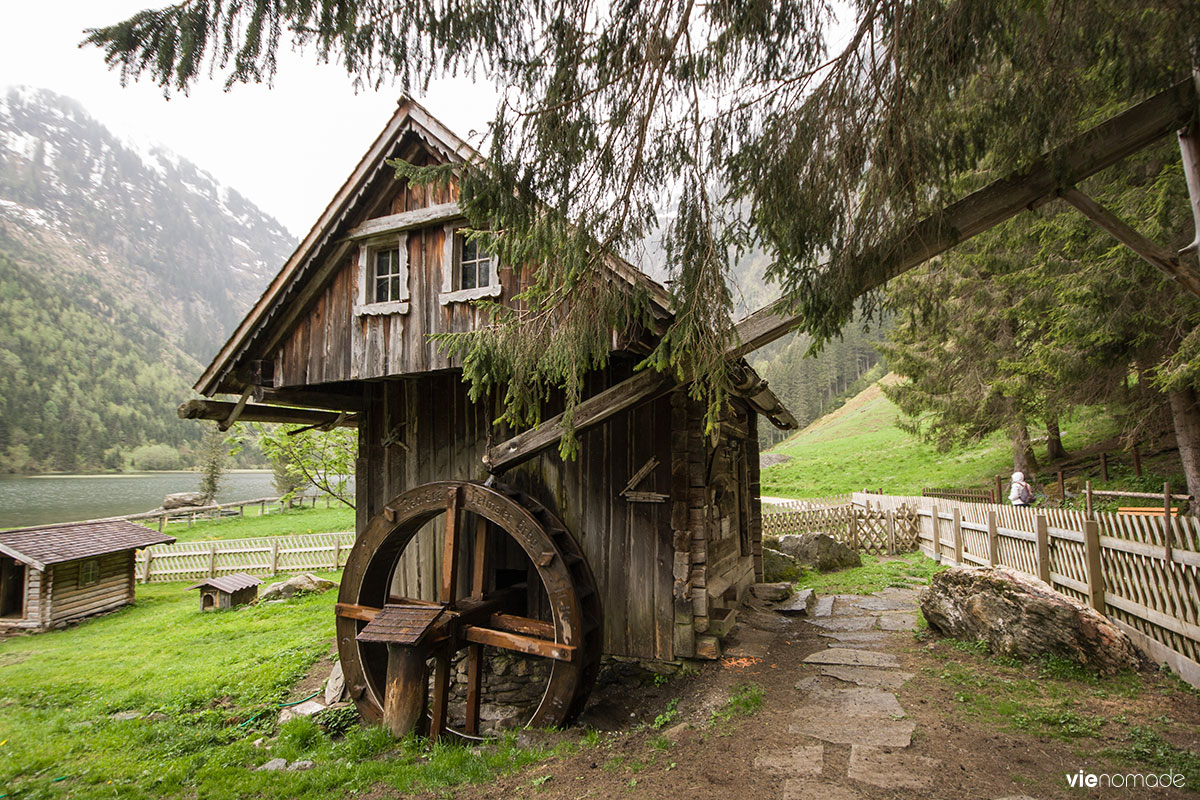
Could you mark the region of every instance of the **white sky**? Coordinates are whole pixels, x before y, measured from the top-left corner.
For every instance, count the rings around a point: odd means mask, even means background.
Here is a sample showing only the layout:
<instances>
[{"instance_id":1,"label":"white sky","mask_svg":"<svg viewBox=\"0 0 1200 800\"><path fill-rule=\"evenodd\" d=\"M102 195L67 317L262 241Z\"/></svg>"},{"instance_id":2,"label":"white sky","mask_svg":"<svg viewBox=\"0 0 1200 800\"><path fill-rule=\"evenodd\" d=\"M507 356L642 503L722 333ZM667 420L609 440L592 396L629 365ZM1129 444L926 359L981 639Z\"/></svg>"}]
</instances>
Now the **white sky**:
<instances>
[{"instance_id":1,"label":"white sky","mask_svg":"<svg viewBox=\"0 0 1200 800\"><path fill-rule=\"evenodd\" d=\"M298 237L306 233L393 112L401 90L396 86L355 94L349 76L337 64L318 65L314 54L282 53L274 88L263 85L238 85L225 93L221 79L202 80L186 95L174 95L168 102L159 88L145 81L121 89L117 74L106 69L100 48L77 48L84 29L119 21L144 8L164 6L168 0L0 0L0 89L16 84L48 89L80 101L90 114L120 137L144 144L160 144L198 165L278 219ZM440 82L419 100L451 129L478 145L472 131L484 129L498 98L491 86L460 79Z\"/></svg>"}]
</instances>

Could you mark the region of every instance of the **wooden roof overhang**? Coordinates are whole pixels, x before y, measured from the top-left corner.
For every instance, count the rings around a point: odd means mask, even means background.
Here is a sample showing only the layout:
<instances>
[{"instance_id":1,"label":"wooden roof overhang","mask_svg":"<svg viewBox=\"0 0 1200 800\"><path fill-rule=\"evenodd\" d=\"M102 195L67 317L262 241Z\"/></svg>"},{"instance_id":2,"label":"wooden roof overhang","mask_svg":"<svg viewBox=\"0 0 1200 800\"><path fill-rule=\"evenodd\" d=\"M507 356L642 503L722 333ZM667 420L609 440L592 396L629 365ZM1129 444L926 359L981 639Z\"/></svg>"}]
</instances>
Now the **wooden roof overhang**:
<instances>
[{"instance_id":1,"label":"wooden roof overhang","mask_svg":"<svg viewBox=\"0 0 1200 800\"><path fill-rule=\"evenodd\" d=\"M36 570L44 571L48 565L148 547L153 545L174 543L176 538L121 519L72 522L0 531L0 553L31 566Z\"/></svg>"}]
</instances>

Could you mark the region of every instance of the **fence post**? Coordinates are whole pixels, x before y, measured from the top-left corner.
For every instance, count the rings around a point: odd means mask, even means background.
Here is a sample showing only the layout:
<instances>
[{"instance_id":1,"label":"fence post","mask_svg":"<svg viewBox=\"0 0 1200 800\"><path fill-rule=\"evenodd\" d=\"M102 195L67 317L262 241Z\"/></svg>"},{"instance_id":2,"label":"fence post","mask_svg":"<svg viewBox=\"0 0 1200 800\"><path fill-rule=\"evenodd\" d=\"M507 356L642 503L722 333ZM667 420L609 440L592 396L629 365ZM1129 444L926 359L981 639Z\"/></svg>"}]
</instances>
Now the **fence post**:
<instances>
[{"instance_id":1,"label":"fence post","mask_svg":"<svg viewBox=\"0 0 1200 800\"><path fill-rule=\"evenodd\" d=\"M1064 474L1062 470L1059 470L1057 474L1060 499L1065 502L1066 498L1065 491L1065 487Z\"/></svg>"},{"instance_id":2,"label":"fence post","mask_svg":"<svg viewBox=\"0 0 1200 800\"><path fill-rule=\"evenodd\" d=\"M931 515L934 559L938 562L942 561L940 531L940 517L937 505L931 505Z\"/></svg>"},{"instance_id":3,"label":"fence post","mask_svg":"<svg viewBox=\"0 0 1200 800\"><path fill-rule=\"evenodd\" d=\"M1164 558L1169 570L1169 566L1172 560L1173 540L1173 530L1174 526L1171 513L1171 491L1169 482L1164 482L1163 488L1164 500L1164 515L1163 519L1164 545Z\"/></svg>"},{"instance_id":4,"label":"fence post","mask_svg":"<svg viewBox=\"0 0 1200 800\"><path fill-rule=\"evenodd\" d=\"M1099 539L1099 527L1097 522L1093 520L1086 520L1084 527L1084 531L1086 558L1087 581L1090 606L1102 615L1106 608L1104 583L1102 572L1101 549Z\"/></svg>"},{"instance_id":5,"label":"fence post","mask_svg":"<svg viewBox=\"0 0 1200 800\"><path fill-rule=\"evenodd\" d=\"M145 557L142 574L142 583L144 584L149 582L151 566L151 562L153 558L153 552L147 547L143 552Z\"/></svg>"},{"instance_id":6,"label":"fence post","mask_svg":"<svg viewBox=\"0 0 1200 800\"><path fill-rule=\"evenodd\" d=\"M997 566L1000 562L999 547L999 539L997 519L997 515L995 511L988 512L988 557L989 565L993 567Z\"/></svg>"},{"instance_id":7,"label":"fence post","mask_svg":"<svg viewBox=\"0 0 1200 800\"><path fill-rule=\"evenodd\" d=\"M166 513L159 516L158 530L161 534L164 529L164 525L166 517Z\"/></svg>"},{"instance_id":8,"label":"fence post","mask_svg":"<svg viewBox=\"0 0 1200 800\"><path fill-rule=\"evenodd\" d=\"M272 538L271 543L271 552L270 569L272 575L277 574L278 570L278 538Z\"/></svg>"},{"instance_id":9,"label":"fence post","mask_svg":"<svg viewBox=\"0 0 1200 800\"><path fill-rule=\"evenodd\" d=\"M952 525L954 552L954 559L957 566L963 564L963 547L961 521L961 509L955 508L952 513Z\"/></svg>"},{"instance_id":10,"label":"fence post","mask_svg":"<svg viewBox=\"0 0 1200 800\"><path fill-rule=\"evenodd\" d=\"M1037 562L1038 578L1050 586L1049 541L1048 524L1045 516L1038 514L1035 521L1036 525Z\"/></svg>"},{"instance_id":11,"label":"fence post","mask_svg":"<svg viewBox=\"0 0 1200 800\"><path fill-rule=\"evenodd\" d=\"M1091 482L1089 479L1085 484L1086 500L1086 515L1088 519L1094 519Z\"/></svg>"},{"instance_id":12,"label":"fence post","mask_svg":"<svg viewBox=\"0 0 1200 800\"><path fill-rule=\"evenodd\" d=\"M858 538L857 533L857 510L852 505L850 509L848 530L849 538L849 545L853 550L858 551L857 542Z\"/></svg>"},{"instance_id":13,"label":"fence post","mask_svg":"<svg viewBox=\"0 0 1200 800\"><path fill-rule=\"evenodd\" d=\"M265 499L260 502L260 517L265 516L266 514L266 503Z\"/></svg>"},{"instance_id":14,"label":"fence post","mask_svg":"<svg viewBox=\"0 0 1200 800\"><path fill-rule=\"evenodd\" d=\"M994 484L994 504L999 504L1003 496L1001 476L996 474Z\"/></svg>"},{"instance_id":15,"label":"fence post","mask_svg":"<svg viewBox=\"0 0 1200 800\"><path fill-rule=\"evenodd\" d=\"M336 570L341 568L340 561L341 545L340 538L335 539L335 549L334 553L335 557L334 569Z\"/></svg>"},{"instance_id":16,"label":"fence post","mask_svg":"<svg viewBox=\"0 0 1200 800\"><path fill-rule=\"evenodd\" d=\"M896 553L896 542L895 515L894 511L890 510L887 513L887 529L888 533L887 546L888 555L892 555Z\"/></svg>"},{"instance_id":17,"label":"fence post","mask_svg":"<svg viewBox=\"0 0 1200 800\"><path fill-rule=\"evenodd\" d=\"M1109 480L1108 470L1107 453L1103 451L1100 454L1100 464L1102 480L1107 481Z\"/></svg>"},{"instance_id":18,"label":"fence post","mask_svg":"<svg viewBox=\"0 0 1200 800\"><path fill-rule=\"evenodd\" d=\"M217 549L216 545L211 545L209 552L209 562L208 577L215 577L216 565Z\"/></svg>"}]
</instances>

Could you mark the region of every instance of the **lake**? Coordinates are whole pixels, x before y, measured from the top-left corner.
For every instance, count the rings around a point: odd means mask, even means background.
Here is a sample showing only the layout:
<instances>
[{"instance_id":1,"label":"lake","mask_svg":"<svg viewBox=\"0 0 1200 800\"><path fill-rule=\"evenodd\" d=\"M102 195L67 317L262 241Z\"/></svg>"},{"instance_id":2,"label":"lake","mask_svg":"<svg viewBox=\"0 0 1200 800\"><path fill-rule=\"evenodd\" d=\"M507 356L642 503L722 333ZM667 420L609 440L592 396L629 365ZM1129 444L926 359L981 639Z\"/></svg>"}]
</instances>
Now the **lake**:
<instances>
[{"instance_id":1,"label":"lake","mask_svg":"<svg viewBox=\"0 0 1200 800\"><path fill-rule=\"evenodd\" d=\"M197 472L153 472L97 475L48 475L20 476L0 475L0 529L133 514L157 509L166 494L199 490L200 476ZM270 471L226 473L217 500L225 502L277 496Z\"/></svg>"}]
</instances>

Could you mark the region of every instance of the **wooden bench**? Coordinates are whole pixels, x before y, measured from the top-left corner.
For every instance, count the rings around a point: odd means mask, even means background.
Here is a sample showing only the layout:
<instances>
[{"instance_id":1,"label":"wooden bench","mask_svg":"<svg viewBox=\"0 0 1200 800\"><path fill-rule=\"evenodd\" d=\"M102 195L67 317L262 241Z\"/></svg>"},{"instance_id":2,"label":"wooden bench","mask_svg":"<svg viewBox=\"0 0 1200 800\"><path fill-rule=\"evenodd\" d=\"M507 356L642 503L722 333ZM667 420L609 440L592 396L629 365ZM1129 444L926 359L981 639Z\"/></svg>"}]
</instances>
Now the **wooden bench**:
<instances>
[{"instance_id":1,"label":"wooden bench","mask_svg":"<svg viewBox=\"0 0 1200 800\"><path fill-rule=\"evenodd\" d=\"M1119 507L1117 513L1141 516L1164 516L1164 511L1163 507ZM1178 516L1179 512L1179 507L1171 507L1172 516Z\"/></svg>"}]
</instances>

